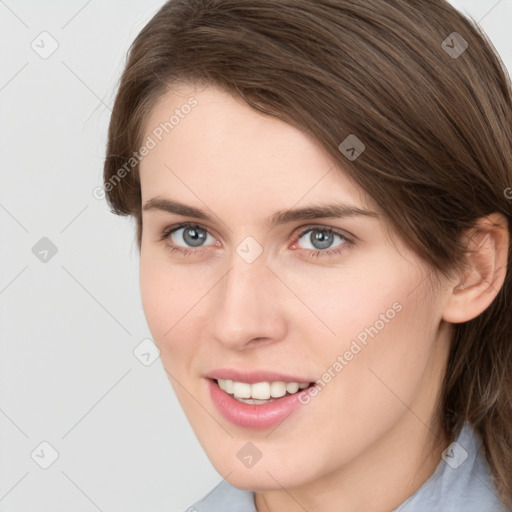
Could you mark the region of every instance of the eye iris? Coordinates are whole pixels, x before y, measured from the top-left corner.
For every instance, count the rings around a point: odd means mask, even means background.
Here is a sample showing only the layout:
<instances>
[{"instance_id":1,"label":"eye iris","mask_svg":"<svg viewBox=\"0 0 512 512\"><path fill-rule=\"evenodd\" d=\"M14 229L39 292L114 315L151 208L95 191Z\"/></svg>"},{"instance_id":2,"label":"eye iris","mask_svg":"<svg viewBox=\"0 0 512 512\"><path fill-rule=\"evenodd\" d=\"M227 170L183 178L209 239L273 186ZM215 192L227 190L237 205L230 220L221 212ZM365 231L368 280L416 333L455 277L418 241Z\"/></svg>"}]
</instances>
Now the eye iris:
<instances>
[{"instance_id":1,"label":"eye iris","mask_svg":"<svg viewBox=\"0 0 512 512\"><path fill-rule=\"evenodd\" d=\"M323 249L327 248L331 245L332 241L333 235L332 233L328 233L316 230L310 235L310 239L313 246L319 249ZM319 242L320 246L314 244Z\"/></svg>"},{"instance_id":2,"label":"eye iris","mask_svg":"<svg viewBox=\"0 0 512 512\"><path fill-rule=\"evenodd\" d=\"M199 246L206 238L204 230L199 230L196 228L185 228L183 234L183 238L188 245L195 246Z\"/></svg>"}]
</instances>

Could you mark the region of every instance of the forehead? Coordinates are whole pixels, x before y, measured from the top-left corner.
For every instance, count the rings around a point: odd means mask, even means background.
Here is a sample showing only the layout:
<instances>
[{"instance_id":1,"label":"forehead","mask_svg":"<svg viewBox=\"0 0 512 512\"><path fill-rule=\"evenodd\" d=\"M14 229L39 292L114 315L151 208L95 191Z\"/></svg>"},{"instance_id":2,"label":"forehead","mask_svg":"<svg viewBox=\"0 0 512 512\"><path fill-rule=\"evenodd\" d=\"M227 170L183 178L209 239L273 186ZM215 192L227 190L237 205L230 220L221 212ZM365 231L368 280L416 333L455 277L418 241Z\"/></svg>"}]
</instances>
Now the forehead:
<instances>
[{"instance_id":1,"label":"forehead","mask_svg":"<svg viewBox=\"0 0 512 512\"><path fill-rule=\"evenodd\" d=\"M198 205L201 194L218 205L226 206L225 201L243 204L245 214L290 207L298 203L323 202L342 202L362 207L377 209L370 197L346 175L313 138L278 118L260 113L242 101L214 87L198 87L183 84L169 90L154 106L146 123L143 138L145 143L151 139L152 148L140 163L140 170L143 202L157 195L169 195L175 198L187 199Z\"/></svg>"}]
</instances>

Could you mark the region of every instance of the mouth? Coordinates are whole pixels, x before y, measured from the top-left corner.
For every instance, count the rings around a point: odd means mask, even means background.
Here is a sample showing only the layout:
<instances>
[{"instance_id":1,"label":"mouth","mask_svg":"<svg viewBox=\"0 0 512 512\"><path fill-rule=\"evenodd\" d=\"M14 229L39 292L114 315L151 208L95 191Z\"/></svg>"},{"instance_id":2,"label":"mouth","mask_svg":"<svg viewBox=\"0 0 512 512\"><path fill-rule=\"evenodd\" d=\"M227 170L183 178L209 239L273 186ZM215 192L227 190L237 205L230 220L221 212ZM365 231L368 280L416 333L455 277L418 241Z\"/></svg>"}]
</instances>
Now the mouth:
<instances>
[{"instance_id":1,"label":"mouth","mask_svg":"<svg viewBox=\"0 0 512 512\"><path fill-rule=\"evenodd\" d=\"M209 389L210 398L224 419L239 427L254 429L263 429L275 427L289 418L293 412L311 401L311 397L307 396L310 389L316 386L314 382L304 382L266 381L250 383L217 378L206 378Z\"/></svg>"}]
</instances>

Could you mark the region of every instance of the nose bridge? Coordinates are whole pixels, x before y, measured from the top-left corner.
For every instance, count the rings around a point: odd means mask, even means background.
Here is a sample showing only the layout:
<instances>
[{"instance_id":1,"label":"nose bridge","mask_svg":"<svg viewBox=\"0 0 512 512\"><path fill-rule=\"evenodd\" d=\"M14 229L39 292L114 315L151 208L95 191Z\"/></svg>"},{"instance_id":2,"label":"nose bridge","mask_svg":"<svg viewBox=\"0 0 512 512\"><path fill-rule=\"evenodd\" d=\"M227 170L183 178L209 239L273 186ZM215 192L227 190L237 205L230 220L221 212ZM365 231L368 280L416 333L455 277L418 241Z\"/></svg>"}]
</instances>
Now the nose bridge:
<instances>
[{"instance_id":1,"label":"nose bridge","mask_svg":"<svg viewBox=\"0 0 512 512\"><path fill-rule=\"evenodd\" d=\"M284 321L279 307L278 298L279 294L275 277L267 267L267 262L262 253L254 257L254 247L241 243L233 253L229 261L229 269L217 287L213 317L213 336L219 342L232 348L242 348L256 338L277 339L284 335ZM246 249L245 253L239 249Z\"/></svg>"}]
</instances>

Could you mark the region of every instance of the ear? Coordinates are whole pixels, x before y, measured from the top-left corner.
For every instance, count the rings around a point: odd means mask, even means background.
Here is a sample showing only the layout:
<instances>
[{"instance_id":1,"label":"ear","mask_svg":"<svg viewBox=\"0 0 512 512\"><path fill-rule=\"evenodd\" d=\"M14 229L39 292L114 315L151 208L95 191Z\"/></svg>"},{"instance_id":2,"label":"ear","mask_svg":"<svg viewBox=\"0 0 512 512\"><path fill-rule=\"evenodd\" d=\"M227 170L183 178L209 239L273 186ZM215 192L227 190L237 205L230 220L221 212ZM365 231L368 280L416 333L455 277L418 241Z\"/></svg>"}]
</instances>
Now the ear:
<instances>
[{"instance_id":1,"label":"ear","mask_svg":"<svg viewBox=\"0 0 512 512\"><path fill-rule=\"evenodd\" d=\"M452 287L443 311L443 320L452 323L461 323L471 320L487 309L496 297L504 282L506 276L509 245L510 241L507 220L502 214L494 213L478 220L471 232L465 234L468 240L467 264L458 276L458 280Z\"/></svg>"}]
</instances>

